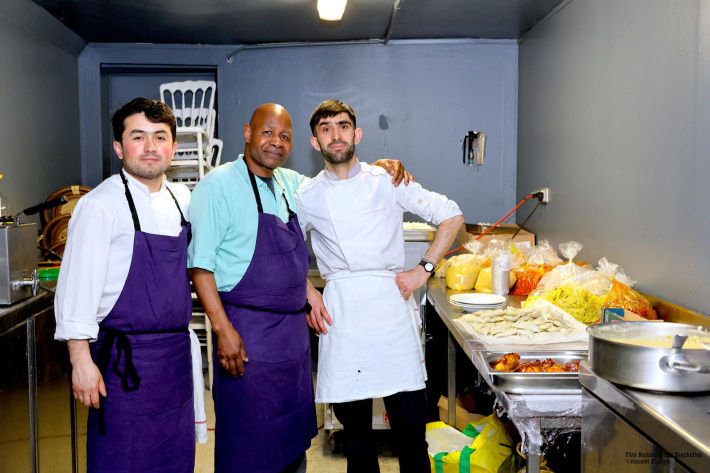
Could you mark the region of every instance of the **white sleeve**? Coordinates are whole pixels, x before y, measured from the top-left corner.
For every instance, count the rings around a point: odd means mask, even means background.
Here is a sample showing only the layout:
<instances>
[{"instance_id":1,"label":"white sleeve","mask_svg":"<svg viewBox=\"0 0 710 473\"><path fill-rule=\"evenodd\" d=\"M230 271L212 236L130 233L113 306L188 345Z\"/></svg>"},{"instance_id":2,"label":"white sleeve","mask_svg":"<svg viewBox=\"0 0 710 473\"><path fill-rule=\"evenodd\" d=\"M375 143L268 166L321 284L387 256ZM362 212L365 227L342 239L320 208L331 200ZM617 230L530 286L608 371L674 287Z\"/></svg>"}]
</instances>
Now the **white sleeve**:
<instances>
[{"instance_id":1,"label":"white sleeve","mask_svg":"<svg viewBox=\"0 0 710 473\"><path fill-rule=\"evenodd\" d=\"M112 241L112 233L115 229L116 223L110 210L94 199L81 198L78 203L69 222L67 241L58 279L55 300L55 315L57 324L55 336L56 340L83 339L95 340L99 330L97 316L107 278L110 246Z\"/></svg>"},{"instance_id":2,"label":"white sleeve","mask_svg":"<svg viewBox=\"0 0 710 473\"><path fill-rule=\"evenodd\" d=\"M297 213L298 217L299 224L305 240L307 240L307 233L312 227L310 223L310 219L308 214L303 203L302 196L300 191L302 187L308 183L307 181L301 185L293 197L295 197Z\"/></svg>"},{"instance_id":3,"label":"white sleeve","mask_svg":"<svg viewBox=\"0 0 710 473\"><path fill-rule=\"evenodd\" d=\"M428 222L438 225L443 221L462 214L457 204L443 195L424 189L418 182L410 182L407 186L403 185L397 186L394 190L398 203L404 210L417 215Z\"/></svg>"}]
</instances>

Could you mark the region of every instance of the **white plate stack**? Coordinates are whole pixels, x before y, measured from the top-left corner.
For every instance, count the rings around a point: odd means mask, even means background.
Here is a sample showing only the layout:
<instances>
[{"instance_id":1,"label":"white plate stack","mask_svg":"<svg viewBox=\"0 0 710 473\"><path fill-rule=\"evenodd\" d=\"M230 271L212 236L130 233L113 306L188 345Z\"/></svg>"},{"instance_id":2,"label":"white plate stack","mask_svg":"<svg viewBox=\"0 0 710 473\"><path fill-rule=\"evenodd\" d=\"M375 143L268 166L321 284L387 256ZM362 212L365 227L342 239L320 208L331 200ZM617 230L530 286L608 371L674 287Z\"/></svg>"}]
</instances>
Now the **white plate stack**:
<instances>
[{"instance_id":1,"label":"white plate stack","mask_svg":"<svg viewBox=\"0 0 710 473\"><path fill-rule=\"evenodd\" d=\"M459 307L468 312L475 312L484 310L501 309L506 307L506 298L504 297L493 294L477 293L467 293L465 294L456 294L451 296L449 300L450 303Z\"/></svg>"}]
</instances>

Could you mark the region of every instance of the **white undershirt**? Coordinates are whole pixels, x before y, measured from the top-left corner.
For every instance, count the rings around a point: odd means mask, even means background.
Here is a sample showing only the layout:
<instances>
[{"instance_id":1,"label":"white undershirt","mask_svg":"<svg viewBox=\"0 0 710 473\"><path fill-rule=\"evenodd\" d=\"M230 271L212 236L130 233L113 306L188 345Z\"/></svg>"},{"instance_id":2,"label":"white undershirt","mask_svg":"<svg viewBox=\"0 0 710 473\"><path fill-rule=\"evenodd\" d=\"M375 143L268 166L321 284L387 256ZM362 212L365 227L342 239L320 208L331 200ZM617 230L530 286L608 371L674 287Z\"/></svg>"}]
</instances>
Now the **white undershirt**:
<instances>
[{"instance_id":1,"label":"white undershirt","mask_svg":"<svg viewBox=\"0 0 710 473\"><path fill-rule=\"evenodd\" d=\"M68 230L68 237L59 275L55 299L55 310L57 325L55 336L56 340L79 339L95 340L99 329L98 325L112 309L120 295L129 272L133 252L134 226L125 193L125 187L119 175L113 175L79 200L70 220ZM181 219L176 205L165 185L169 186L187 220L190 197L190 190L182 184L168 183L164 180L160 190L151 194L146 186L124 172L134 201L142 232L161 235L176 236L181 232Z\"/></svg>"}]
</instances>

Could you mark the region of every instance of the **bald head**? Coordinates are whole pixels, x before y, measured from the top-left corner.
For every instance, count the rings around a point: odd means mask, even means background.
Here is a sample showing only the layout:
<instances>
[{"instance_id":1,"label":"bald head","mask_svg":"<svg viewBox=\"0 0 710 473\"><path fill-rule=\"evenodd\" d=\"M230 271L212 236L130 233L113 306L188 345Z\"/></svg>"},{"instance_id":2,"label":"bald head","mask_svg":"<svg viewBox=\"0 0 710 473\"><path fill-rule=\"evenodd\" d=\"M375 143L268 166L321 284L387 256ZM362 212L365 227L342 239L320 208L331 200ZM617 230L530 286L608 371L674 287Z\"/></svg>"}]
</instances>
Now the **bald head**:
<instances>
[{"instance_id":1,"label":"bald head","mask_svg":"<svg viewBox=\"0 0 710 473\"><path fill-rule=\"evenodd\" d=\"M250 120L250 125L253 129L258 124L262 123L270 117L281 118L287 121L288 127L292 128L290 115L284 107L278 104L272 103L264 104L256 108Z\"/></svg>"},{"instance_id":2,"label":"bald head","mask_svg":"<svg viewBox=\"0 0 710 473\"><path fill-rule=\"evenodd\" d=\"M274 169L283 164L290 154L292 143L292 126L291 117L283 106L276 104L265 104L260 106L254 111L249 124L244 126L245 146L244 157L253 173L262 177L272 177Z\"/></svg>"}]
</instances>

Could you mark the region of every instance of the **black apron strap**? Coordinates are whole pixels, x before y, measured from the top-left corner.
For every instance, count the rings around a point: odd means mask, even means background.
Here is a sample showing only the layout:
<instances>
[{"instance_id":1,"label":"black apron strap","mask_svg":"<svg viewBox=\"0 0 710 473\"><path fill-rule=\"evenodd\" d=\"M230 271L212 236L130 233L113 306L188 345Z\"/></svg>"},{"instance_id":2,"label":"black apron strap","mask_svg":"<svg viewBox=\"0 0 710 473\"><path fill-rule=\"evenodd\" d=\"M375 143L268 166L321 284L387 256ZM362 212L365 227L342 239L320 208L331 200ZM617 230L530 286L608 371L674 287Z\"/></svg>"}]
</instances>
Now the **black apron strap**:
<instances>
[{"instance_id":1,"label":"black apron strap","mask_svg":"<svg viewBox=\"0 0 710 473\"><path fill-rule=\"evenodd\" d=\"M134 225L135 232L141 231L140 223L137 214L134 202L132 196L128 187L128 182L121 168L120 175L122 180L125 187L125 192L128 203L131 213Z\"/></svg>"},{"instance_id":2,"label":"black apron strap","mask_svg":"<svg viewBox=\"0 0 710 473\"><path fill-rule=\"evenodd\" d=\"M295 215L295 213L291 210L287 199L285 195L285 190L282 190L282 196L286 204L287 209L289 217L289 221L293 219ZM285 189L283 185L282 186L274 176L274 180L276 180L276 181L282 189Z\"/></svg>"},{"instance_id":3,"label":"black apron strap","mask_svg":"<svg viewBox=\"0 0 710 473\"><path fill-rule=\"evenodd\" d=\"M248 165L245 160L246 165L250 180L257 204L257 208L259 213L263 213L263 208L260 196L257 185L255 176ZM285 191L282 191L282 196L286 204L287 209L289 217L289 222L296 214L291 210L287 198L286 200ZM274 176L274 179L283 190L283 187Z\"/></svg>"},{"instance_id":4,"label":"black apron strap","mask_svg":"<svg viewBox=\"0 0 710 473\"><path fill-rule=\"evenodd\" d=\"M257 205L258 213L263 213L263 208L261 200L256 181L255 177L248 164L245 159L245 165L246 165L250 180L253 191L256 201Z\"/></svg>"},{"instance_id":5,"label":"black apron strap","mask_svg":"<svg viewBox=\"0 0 710 473\"><path fill-rule=\"evenodd\" d=\"M180 214L181 222L181 226L184 227L189 225L182 212L178 202L176 198L166 183L166 188L174 201L178 210ZM187 244L189 245L191 240L192 234L191 229L192 228L188 227Z\"/></svg>"}]
</instances>

